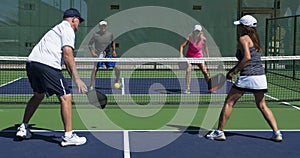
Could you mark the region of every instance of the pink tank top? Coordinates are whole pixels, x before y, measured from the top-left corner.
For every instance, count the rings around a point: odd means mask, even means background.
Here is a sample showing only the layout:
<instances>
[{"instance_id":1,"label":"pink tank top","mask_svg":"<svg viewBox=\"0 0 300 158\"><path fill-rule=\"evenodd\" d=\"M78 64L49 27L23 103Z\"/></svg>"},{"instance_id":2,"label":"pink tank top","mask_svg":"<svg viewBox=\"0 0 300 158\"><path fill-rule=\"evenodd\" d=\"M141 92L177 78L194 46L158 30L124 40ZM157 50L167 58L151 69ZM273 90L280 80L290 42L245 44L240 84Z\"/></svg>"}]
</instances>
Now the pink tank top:
<instances>
[{"instance_id":1,"label":"pink tank top","mask_svg":"<svg viewBox=\"0 0 300 158\"><path fill-rule=\"evenodd\" d=\"M198 44L194 41L194 38L190 38L189 46L187 52L186 57L189 58L201 58L203 57L202 48L204 41L204 39L206 38L202 37Z\"/></svg>"}]
</instances>

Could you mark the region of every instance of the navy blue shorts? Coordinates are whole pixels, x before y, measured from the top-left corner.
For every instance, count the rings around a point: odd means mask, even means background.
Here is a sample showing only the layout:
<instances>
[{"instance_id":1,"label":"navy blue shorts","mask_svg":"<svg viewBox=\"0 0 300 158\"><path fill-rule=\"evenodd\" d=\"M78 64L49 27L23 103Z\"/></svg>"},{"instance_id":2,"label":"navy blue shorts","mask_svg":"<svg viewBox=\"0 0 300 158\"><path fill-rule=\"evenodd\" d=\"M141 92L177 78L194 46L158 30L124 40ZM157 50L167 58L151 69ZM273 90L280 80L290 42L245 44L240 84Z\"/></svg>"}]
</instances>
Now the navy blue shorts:
<instances>
[{"instance_id":1,"label":"navy blue shorts","mask_svg":"<svg viewBox=\"0 0 300 158\"><path fill-rule=\"evenodd\" d=\"M97 63L97 67L102 67L103 69L104 65L105 65L108 70L111 66L112 67L114 68L117 63L118 62L97 62L96 65ZM104 58L113 58L113 56L111 55L109 55Z\"/></svg>"},{"instance_id":2,"label":"navy blue shorts","mask_svg":"<svg viewBox=\"0 0 300 158\"><path fill-rule=\"evenodd\" d=\"M66 80L63 75L61 70L53 68L49 66L36 62L27 62L26 65L26 69L28 78L32 88L34 92L41 94L42 93L46 93L47 97L56 94L57 96L61 96L72 93L71 92L71 91Z\"/></svg>"}]
</instances>

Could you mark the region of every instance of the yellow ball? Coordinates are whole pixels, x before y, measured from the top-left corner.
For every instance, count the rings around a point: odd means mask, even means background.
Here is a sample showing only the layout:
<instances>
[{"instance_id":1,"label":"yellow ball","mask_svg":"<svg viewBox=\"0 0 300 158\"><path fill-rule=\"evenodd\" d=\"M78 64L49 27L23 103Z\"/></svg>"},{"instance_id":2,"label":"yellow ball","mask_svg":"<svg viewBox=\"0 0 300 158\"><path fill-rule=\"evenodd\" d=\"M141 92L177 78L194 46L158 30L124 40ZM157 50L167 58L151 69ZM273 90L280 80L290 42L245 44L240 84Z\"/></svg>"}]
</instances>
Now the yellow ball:
<instances>
[{"instance_id":1,"label":"yellow ball","mask_svg":"<svg viewBox=\"0 0 300 158\"><path fill-rule=\"evenodd\" d=\"M119 89L120 87L120 83L115 83L114 86L115 89Z\"/></svg>"}]
</instances>

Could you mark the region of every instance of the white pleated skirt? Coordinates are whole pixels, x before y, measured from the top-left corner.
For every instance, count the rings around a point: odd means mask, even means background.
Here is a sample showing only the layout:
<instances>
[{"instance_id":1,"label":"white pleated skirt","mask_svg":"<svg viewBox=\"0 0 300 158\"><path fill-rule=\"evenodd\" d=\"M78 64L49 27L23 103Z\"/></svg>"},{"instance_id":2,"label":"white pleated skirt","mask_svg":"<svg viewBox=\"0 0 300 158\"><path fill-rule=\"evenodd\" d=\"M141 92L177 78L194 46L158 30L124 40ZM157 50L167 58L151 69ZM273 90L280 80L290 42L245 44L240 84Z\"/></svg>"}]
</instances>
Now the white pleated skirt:
<instances>
[{"instance_id":1,"label":"white pleated skirt","mask_svg":"<svg viewBox=\"0 0 300 158\"><path fill-rule=\"evenodd\" d=\"M254 76L239 76L236 82L235 83L236 86L240 88L250 89L255 90L266 90L267 88L267 82L266 75L258 75Z\"/></svg>"}]
</instances>

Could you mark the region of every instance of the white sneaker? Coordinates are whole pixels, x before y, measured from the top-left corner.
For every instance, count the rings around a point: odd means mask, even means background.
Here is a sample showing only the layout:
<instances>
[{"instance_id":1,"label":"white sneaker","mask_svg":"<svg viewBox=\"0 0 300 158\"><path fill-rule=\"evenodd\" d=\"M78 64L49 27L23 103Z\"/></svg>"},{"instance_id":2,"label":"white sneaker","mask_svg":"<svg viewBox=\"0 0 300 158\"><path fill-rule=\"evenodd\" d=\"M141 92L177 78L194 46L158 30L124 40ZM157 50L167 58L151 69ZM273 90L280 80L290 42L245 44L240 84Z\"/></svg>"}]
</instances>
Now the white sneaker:
<instances>
[{"instance_id":1,"label":"white sneaker","mask_svg":"<svg viewBox=\"0 0 300 158\"><path fill-rule=\"evenodd\" d=\"M29 128L25 128L25 127L21 125L22 126L18 127L16 135L17 137L24 138L28 139L32 137L32 135Z\"/></svg>"},{"instance_id":2,"label":"white sneaker","mask_svg":"<svg viewBox=\"0 0 300 158\"><path fill-rule=\"evenodd\" d=\"M283 140L281 132L273 132L273 137L272 135L271 140L275 141L276 142L281 142Z\"/></svg>"},{"instance_id":3,"label":"white sneaker","mask_svg":"<svg viewBox=\"0 0 300 158\"><path fill-rule=\"evenodd\" d=\"M209 138L207 139L214 140L218 140L225 141L226 139L226 137L223 131L213 130L215 131L213 131L205 137Z\"/></svg>"},{"instance_id":4,"label":"white sneaker","mask_svg":"<svg viewBox=\"0 0 300 158\"><path fill-rule=\"evenodd\" d=\"M89 88L89 91L93 91L94 89L93 85L92 87L91 85Z\"/></svg>"},{"instance_id":5,"label":"white sneaker","mask_svg":"<svg viewBox=\"0 0 300 158\"><path fill-rule=\"evenodd\" d=\"M191 94L191 93L190 89L186 89L184 92L184 94Z\"/></svg>"},{"instance_id":6,"label":"white sneaker","mask_svg":"<svg viewBox=\"0 0 300 158\"><path fill-rule=\"evenodd\" d=\"M85 137L81 137L77 136L74 132L69 138L64 136L61 138L63 139L61 143L61 147L62 146L77 145L76 146L85 144L87 140Z\"/></svg>"}]
</instances>

